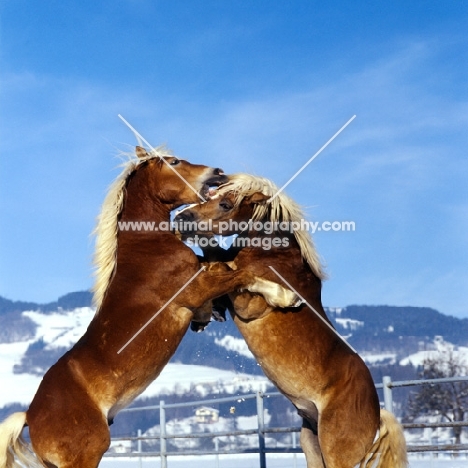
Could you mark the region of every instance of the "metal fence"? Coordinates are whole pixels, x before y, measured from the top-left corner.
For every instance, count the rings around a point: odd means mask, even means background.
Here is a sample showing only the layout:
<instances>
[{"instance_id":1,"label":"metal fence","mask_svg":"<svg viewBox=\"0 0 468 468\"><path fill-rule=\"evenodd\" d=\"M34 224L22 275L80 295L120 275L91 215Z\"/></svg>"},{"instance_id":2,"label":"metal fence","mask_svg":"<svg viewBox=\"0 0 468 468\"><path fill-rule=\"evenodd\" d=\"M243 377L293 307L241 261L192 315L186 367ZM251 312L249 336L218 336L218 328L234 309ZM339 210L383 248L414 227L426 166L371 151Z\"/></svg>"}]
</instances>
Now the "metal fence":
<instances>
[{"instance_id":1,"label":"metal fence","mask_svg":"<svg viewBox=\"0 0 468 468\"><path fill-rule=\"evenodd\" d=\"M394 408L393 401L393 389L404 387L424 385L431 385L458 382L468 382L468 376L451 377L434 379L426 379L402 381L392 381L390 376L384 376L381 384L376 384L377 389L381 388L383 390L384 402L384 408L392 412ZM433 452L456 451L461 451L468 450L468 444L446 444L442 445L436 444L430 444L428 445L408 445L408 452ZM456 422L449 422L445 423L441 422L431 423L402 423L403 429L419 429L443 427L451 428L458 427L468 427L468 421L460 421Z\"/></svg>"},{"instance_id":2,"label":"metal fence","mask_svg":"<svg viewBox=\"0 0 468 468\"><path fill-rule=\"evenodd\" d=\"M160 457L161 468L167 468L168 457L186 455L220 455L258 453L260 468L266 468L266 453L302 453L297 443L300 426L278 427L271 427L265 424L265 401L270 398L283 397L279 392L258 392L254 394L172 404L165 404L164 400L157 405L129 408L121 412L144 411L159 411L160 430L159 434L144 437L139 430L137 436L112 438L113 445L126 442L131 446L131 450L121 453L108 451L104 457ZM168 432L166 413L172 409L205 405L215 405L224 403L254 400L256 404L256 428L245 430L235 430L212 432L198 432L187 434L172 434ZM389 411L393 412L394 408L393 399L393 390L402 387L468 381L468 377L458 377L426 380L392 381L390 377L385 376L381 384L376 384L376 388L383 390L383 406ZM456 452L468 450L468 444L429 444L425 445L408 445L408 452ZM213 450L199 449L168 450L168 442L177 439L192 439L196 440L209 439L213 441ZM256 442L254 448L221 448L219 442L222 438L233 438L247 436L255 436ZM468 422L460 421L458 422L446 422L402 424L405 429L413 429L467 427ZM273 436L279 434L291 434L290 446L273 447L266 443L267 435ZM157 450L144 450L143 443L159 446Z\"/></svg>"}]
</instances>

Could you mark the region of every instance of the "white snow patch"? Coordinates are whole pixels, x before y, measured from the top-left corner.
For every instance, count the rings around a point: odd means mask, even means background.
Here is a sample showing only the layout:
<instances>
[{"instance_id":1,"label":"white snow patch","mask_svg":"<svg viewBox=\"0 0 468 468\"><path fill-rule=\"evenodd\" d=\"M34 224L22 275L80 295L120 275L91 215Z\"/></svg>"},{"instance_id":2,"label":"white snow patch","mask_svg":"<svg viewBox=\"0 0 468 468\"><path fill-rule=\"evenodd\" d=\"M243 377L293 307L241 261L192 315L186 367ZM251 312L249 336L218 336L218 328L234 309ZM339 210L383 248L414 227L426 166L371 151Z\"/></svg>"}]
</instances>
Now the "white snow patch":
<instances>
[{"instance_id":1,"label":"white snow patch","mask_svg":"<svg viewBox=\"0 0 468 468\"><path fill-rule=\"evenodd\" d=\"M13 365L20 363L22 355L25 353L29 345L33 341L27 341L15 343L4 343L0 344L0 380L1 384L0 397L0 407L12 402L16 402L24 404L28 404L35 393L42 377L25 374L13 374Z\"/></svg>"},{"instance_id":2,"label":"white snow patch","mask_svg":"<svg viewBox=\"0 0 468 468\"><path fill-rule=\"evenodd\" d=\"M29 374L15 374L13 370L14 364L19 364L29 345L40 339L44 341L46 350L56 347L63 347L70 348L84 333L95 312L94 308L85 307L62 313L54 313L46 314L36 311L26 311L22 313L38 325L35 336L27 341L11 343L0 343L0 407L10 403L29 404L34 396L43 377Z\"/></svg>"},{"instance_id":3,"label":"white snow patch","mask_svg":"<svg viewBox=\"0 0 468 468\"><path fill-rule=\"evenodd\" d=\"M228 350L237 352L241 355L248 357L252 359L255 359L253 355L250 351L246 343L243 339L236 338L232 336L227 335L220 339L215 338L215 344L216 344Z\"/></svg>"},{"instance_id":4,"label":"white snow patch","mask_svg":"<svg viewBox=\"0 0 468 468\"><path fill-rule=\"evenodd\" d=\"M43 338L46 350L60 347L71 348L85 332L95 313L95 308L85 307L61 313L57 312L46 314L36 311L26 311L22 313L33 320L38 326L34 337L26 341L0 344L0 407L16 402L27 405L31 402L42 378L38 376L29 374L14 374L13 369L14 364L19 364L29 345ZM256 376L203 366L176 364L170 363L165 367L160 375L143 393L141 397L148 397L158 395L164 392L182 393L193 388L202 395L214 390L220 390L227 393L266 391L271 384L264 376ZM250 352L243 341L230 337L226 340L221 340L225 347L230 347L242 354L251 356Z\"/></svg>"},{"instance_id":5,"label":"white snow patch","mask_svg":"<svg viewBox=\"0 0 468 468\"><path fill-rule=\"evenodd\" d=\"M36 334L36 340L42 338L47 345L45 349L50 349L56 347L64 347L69 348L74 345L85 332L95 313L95 309L88 307L81 307L69 312L44 314L40 312L32 311L23 312L23 314L35 322L38 326Z\"/></svg>"},{"instance_id":6,"label":"white snow patch","mask_svg":"<svg viewBox=\"0 0 468 468\"><path fill-rule=\"evenodd\" d=\"M330 313L333 314L341 315L342 312L346 310L346 308L340 307L325 307L324 309L326 313Z\"/></svg>"},{"instance_id":7,"label":"white snow patch","mask_svg":"<svg viewBox=\"0 0 468 468\"><path fill-rule=\"evenodd\" d=\"M168 434L175 435L189 434L207 432L211 433L220 432L228 432L236 430L249 430L258 428L258 421L256 415L241 417L235 417L235 412L230 416L220 416L217 422L206 424L197 423L195 417L191 417L180 419L175 419L169 420L166 424L166 430ZM232 450L241 447L245 449L254 447L258 447L258 434L249 434L251 435L225 436L220 436L217 438L220 443L225 444L227 448ZM198 447L201 439L187 438L174 438L171 443L182 449L194 449ZM148 437L160 435L160 426L157 425L145 431L144 436ZM271 419L271 415L265 410L264 418L267 425ZM267 436L266 441L270 442L270 445L277 442ZM197 406L194 405L194 411Z\"/></svg>"},{"instance_id":8,"label":"white snow patch","mask_svg":"<svg viewBox=\"0 0 468 468\"><path fill-rule=\"evenodd\" d=\"M168 364L163 370L156 380L152 382L142 395L142 397L149 397L158 395L162 393L172 393L181 394L195 388L202 396L212 391L221 390L230 393L234 393L238 391L247 392L266 391L267 387L272 384L265 377L233 372L205 366L177 364Z\"/></svg>"},{"instance_id":9,"label":"white snow patch","mask_svg":"<svg viewBox=\"0 0 468 468\"><path fill-rule=\"evenodd\" d=\"M335 321L345 329L354 330L356 330L361 327L364 326L364 322L358 320L347 318L336 318Z\"/></svg>"},{"instance_id":10,"label":"white snow patch","mask_svg":"<svg viewBox=\"0 0 468 468\"><path fill-rule=\"evenodd\" d=\"M361 354L362 359L367 363L365 364L374 365L375 365L379 363L394 364L395 364L396 360L396 353L383 353L379 354Z\"/></svg>"},{"instance_id":11,"label":"white snow patch","mask_svg":"<svg viewBox=\"0 0 468 468\"><path fill-rule=\"evenodd\" d=\"M455 359L468 364L468 347L456 346L448 342L445 342L442 337L436 337L434 340L433 349L419 351L401 360L399 365L412 365L415 367L422 366L424 361L430 359L439 359L446 362L450 356Z\"/></svg>"}]
</instances>

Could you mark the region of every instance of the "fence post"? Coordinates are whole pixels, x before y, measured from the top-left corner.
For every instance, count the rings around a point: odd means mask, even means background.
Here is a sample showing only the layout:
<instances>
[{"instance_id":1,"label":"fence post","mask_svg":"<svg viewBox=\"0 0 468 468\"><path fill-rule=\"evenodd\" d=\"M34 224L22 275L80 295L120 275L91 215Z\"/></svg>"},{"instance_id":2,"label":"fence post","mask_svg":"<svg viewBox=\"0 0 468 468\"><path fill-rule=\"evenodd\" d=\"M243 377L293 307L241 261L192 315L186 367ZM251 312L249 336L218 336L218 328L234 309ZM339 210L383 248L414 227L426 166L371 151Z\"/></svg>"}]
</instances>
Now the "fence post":
<instances>
[{"instance_id":1,"label":"fence post","mask_svg":"<svg viewBox=\"0 0 468 468\"><path fill-rule=\"evenodd\" d=\"M161 464L161 468L167 468L167 460L166 437L166 425L165 404L162 399L160 402L160 450Z\"/></svg>"},{"instance_id":2,"label":"fence post","mask_svg":"<svg viewBox=\"0 0 468 468\"><path fill-rule=\"evenodd\" d=\"M266 468L266 460L265 445L264 422L264 410L263 397L263 393L259 391L256 396L257 407L258 429L259 446L260 464L260 468Z\"/></svg>"},{"instance_id":3,"label":"fence post","mask_svg":"<svg viewBox=\"0 0 468 468\"><path fill-rule=\"evenodd\" d=\"M141 439L142 433L141 429L138 429L137 436L138 436L137 445L137 450L141 455L142 449L142 441ZM142 468L142 458L140 454L139 461L139 468Z\"/></svg>"},{"instance_id":4,"label":"fence post","mask_svg":"<svg viewBox=\"0 0 468 468\"><path fill-rule=\"evenodd\" d=\"M219 468L219 441L218 437L215 437L214 439L215 451L217 452L216 455L216 467Z\"/></svg>"},{"instance_id":5,"label":"fence post","mask_svg":"<svg viewBox=\"0 0 468 468\"><path fill-rule=\"evenodd\" d=\"M384 402L384 406L386 410L393 413L393 400L391 384L392 384L391 377L389 376L384 376L383 379L383 390Z\"/></svg>"},{"instance_id":6,"label":"fence post","mask_svg":"<svg viewBox=\"0 0 468 468\"><path fill-rule=\"evenodd\" d=\"M296 432L292 432L292 443L293 449L296 449L297 445L297 436ZM297 468L297 455L295 451L293 454L293 467L296 468Z\"/></svg>"}]
</instances>

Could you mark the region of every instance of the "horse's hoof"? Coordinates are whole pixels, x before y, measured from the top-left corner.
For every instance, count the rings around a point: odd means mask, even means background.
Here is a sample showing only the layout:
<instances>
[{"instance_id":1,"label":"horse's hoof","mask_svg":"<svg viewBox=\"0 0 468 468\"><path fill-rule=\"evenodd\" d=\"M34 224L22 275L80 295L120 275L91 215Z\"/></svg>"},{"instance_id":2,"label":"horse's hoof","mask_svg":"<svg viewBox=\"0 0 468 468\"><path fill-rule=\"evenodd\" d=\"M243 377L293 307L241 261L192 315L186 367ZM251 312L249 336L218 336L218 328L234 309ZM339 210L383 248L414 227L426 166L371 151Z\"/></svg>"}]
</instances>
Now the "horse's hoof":
<instances>
[{"instance_id":1,"label":"horse's hoof","mask_svg":"<svg viewBox=\"0 0 468 468\"><path fill-rule=\"evenodd\" d=\"M209 322L198 322L192 321L190 324L190 329L195 332L198 333L203 332L206 327L208 326Z\"/></svg>"},{"instance_id":2,"label":"horse's hoof","mask_svg":"<svg viewBox=\"0 0 468 468\"><path fill-rule=\"evenodd\" d=\"M218 309L220 308L213 308L212 313L212 317L215 321L220 322L225 322L226 320L225 309L223 310Z\"/></svg>"},{"instance_id":3,"label":"horse's hoof","mask_svg":"<svg viewBox=\"0 0 468 468\"><path fill-rule=\"evenodd\" d=\"M299 295L292 291L286 289L285 291L286 291L284 299L284 304L280 305L287 308L291 307L293 308L298 307L304 302L302 298Z\"/></svg>"},{"instance_id":4,"label":"horse's hoof","mask_svg":"<svg viewBox=\"0 0 468 468\"><path fill-rule=\"evenodd\" d=\"M304 303L303 299L299 296L297 296L295 301L291 306L291 307L295 307L295 308L299 307Z\"/></svg>"}]
</instances>

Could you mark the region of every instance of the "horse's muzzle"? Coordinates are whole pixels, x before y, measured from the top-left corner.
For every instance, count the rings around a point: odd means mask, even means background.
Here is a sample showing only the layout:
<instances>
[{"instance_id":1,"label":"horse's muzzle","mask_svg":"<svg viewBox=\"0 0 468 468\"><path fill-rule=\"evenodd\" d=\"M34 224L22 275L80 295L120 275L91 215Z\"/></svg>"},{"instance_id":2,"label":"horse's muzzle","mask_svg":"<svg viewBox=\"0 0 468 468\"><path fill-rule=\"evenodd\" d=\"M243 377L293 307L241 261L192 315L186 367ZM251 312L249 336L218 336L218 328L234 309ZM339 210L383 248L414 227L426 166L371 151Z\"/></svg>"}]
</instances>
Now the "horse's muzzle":
<instances>
[{"instance_id":1,"label":"horse's muzzle","mask_svg":"<svg viewBox=\"0 0 468 468\"><path fill-rule=\"evenodd\" d=\"M228 177L224 174L223 170L219 168L215 168L213 171L213 175L206 179L203 185L201 193L204 197L208 197L209 195L210 188L217 187L223 184L228 182Z\"/></svg>"}]
</instances>

